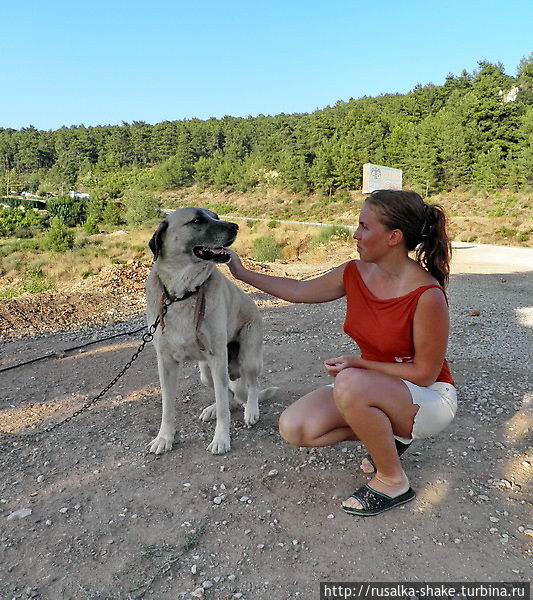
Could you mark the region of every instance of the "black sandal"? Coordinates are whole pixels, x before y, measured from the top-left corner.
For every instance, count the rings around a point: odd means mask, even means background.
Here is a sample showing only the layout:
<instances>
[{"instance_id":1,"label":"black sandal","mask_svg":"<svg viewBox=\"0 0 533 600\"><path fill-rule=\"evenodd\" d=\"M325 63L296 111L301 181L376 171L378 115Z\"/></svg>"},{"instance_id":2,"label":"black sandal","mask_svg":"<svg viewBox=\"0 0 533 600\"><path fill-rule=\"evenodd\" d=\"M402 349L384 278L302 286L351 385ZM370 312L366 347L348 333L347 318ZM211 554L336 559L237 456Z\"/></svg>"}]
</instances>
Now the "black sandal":
<instances>
[{"instance_id":1,"label":"black sandal","mask_svg":"<svg viewBox=\"0 0 533 600\"><path fill-rule=\"evenodd\" d=\"M396 439L395 438L395 443L398 455L400 457L405 453L412 443L412 442L406 444ZM367 454L366 458L370 464L374 467L374 471L376 468L375 464L369 454L368 456Z\"/></svg>"},{"instance_id":2,"label":"black sandal","mask_svg":"<svg viewBox=\"0 0 533 600\"><path fill-rule=\"evenodd\" d=\"M361 509L342 505L343 510L349 514L359 516L374 516L386 511L394 507L408 502L413 499L416 495L412 487L405 493L393 498L385 494L379 492L371 488L366 484L354 492L352 497L359 501L363 508Z\"/></svg>"}]
</instances>

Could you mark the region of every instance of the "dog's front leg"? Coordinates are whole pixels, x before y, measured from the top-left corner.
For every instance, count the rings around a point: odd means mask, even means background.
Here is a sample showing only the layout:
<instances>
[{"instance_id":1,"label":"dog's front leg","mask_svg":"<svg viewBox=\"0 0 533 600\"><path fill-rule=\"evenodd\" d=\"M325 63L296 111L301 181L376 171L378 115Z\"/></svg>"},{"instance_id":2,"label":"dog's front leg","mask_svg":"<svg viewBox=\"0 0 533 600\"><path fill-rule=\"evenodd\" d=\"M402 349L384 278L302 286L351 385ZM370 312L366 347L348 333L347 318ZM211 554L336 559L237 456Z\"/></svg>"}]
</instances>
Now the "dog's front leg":
<instances>
[{"instance_id":1,"label":"dog's front leg","mask_svg":"<svg viewBox=\"0 0 533 600\"><path fill-rule=\"evenodd\" d=\"M158 368L160 380L162 397L162 416L160 428L158 435L150 444L149 452L157 454L161 454L172 449L176 429L175 420L176 407L175 406L175 398L177 386L178 363L164 352L157 352L158 356Z\"/></svg>"},{"instance_id":2,"label":"dog's front leg","mask_svg":"<svg viewBox=\"0 0 533 600\"><path fill-rule=\"evenodd\" d=\"M227 452L231 449L230 431L229 386L229 379L227 363L227 352L222 356L215 356L210 365L213 381L215 394L216 416L216 424L214 436L212 441L206 449L214 454L222 454Z\"/></svg>"}]
</instances>

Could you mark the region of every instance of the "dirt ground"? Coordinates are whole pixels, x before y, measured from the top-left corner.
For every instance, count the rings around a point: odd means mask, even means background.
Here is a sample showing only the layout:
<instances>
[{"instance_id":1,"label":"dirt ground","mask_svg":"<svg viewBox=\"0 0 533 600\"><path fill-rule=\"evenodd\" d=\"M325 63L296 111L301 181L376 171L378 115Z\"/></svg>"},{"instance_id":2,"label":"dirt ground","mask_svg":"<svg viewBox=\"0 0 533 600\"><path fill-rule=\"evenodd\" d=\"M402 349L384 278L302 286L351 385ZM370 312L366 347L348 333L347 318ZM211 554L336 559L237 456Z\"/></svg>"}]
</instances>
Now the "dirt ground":
<instances>
[{"instance_id":1,"label":"dirt ground","mask_svg":"<svg viewBox=\"0 0 533 600\"><path fill-rule=\"evenodd\" d=\"M215 427L198 420L201 409L212 401L212 393L200 385L195 364L184 364L177 395L179 421L177 441L172 452L158 457L147 453L147 444L157 433L160 417L159 385L154 352L150 344L115 387L95 407L55 430L30 440L0 442L0 600L22 599L125 600L142 598L227 600L319 599L319 582L394 581L528 581L531 574L531 466L533 307L533 250L505 250L504 257L497 248L457 244L449 290L452 324L448 358L460 392L459 412L451 426L436 438L417 442L401 460L418 497L411 503L373 518L349 517L338 506L366 478L357 468L365 452L352 442L325 449L297 449L284 443L277 432L277 419L284 407L307 392L330 381L320 366L325 358L355 351L352 343L342 332L344 301L318 305L291 305L250 290L265 320L265 368L262 386L280 386L279 396L262 406L262 419L252 428L245 428L240 411L232 415L232 452L218 457L205 451ZM0 369L56 351L59 356L1 373L0 429L18 432L30 426L38 430L67 416L102 389L131 357L140 340L140 333L94 344L78 351L60 353L67 348L142 326L142 283L147 267L139 263L108 272L103 280L73 288L69 295L52 292L0 302ZM267 271L307 277L333 266L292 264L257 266Z\"/></svg>"}]
</instances>

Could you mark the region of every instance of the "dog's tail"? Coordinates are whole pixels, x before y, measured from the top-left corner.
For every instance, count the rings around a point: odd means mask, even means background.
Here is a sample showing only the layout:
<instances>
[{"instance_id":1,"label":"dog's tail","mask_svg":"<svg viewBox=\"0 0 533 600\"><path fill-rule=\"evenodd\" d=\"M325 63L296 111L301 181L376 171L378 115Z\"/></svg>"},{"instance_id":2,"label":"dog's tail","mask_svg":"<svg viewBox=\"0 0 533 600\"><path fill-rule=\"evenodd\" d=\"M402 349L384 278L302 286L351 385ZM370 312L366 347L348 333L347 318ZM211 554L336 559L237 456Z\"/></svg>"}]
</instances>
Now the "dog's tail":
<instances>
[{"instance_id":1,"label":"dog's tail","mask_svg":"<svg viewBox=\"0 0 533 600\"><path fill-rule=\"evenodd\" d=\"M269 400L274 397L279 392L281 388L277 387L270 387L260 391L259 395L259 399L260 401Z\"/></svg>"}]
</instances>

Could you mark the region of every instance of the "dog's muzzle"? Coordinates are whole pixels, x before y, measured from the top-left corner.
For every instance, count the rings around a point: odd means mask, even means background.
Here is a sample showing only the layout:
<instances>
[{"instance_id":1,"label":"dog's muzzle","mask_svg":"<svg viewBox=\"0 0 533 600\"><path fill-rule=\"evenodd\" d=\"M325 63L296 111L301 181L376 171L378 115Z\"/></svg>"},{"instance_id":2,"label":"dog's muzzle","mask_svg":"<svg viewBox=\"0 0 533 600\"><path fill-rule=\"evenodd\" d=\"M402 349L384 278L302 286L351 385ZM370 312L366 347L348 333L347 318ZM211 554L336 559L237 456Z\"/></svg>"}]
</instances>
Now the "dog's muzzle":
<instances>
[{"instance_id":1,"label":"dog's muzzle","mask_svg":"<svg viewBox=\"0 0 533 600\"><path fill-rule=\"evenodd\" d=\"M225 263L230 260L230 256L224 247L212 248L205 247L199 246L193 247L193 253L199 258L203 260L216 262L219 263Z\"/></svg>"}]
</instances>

